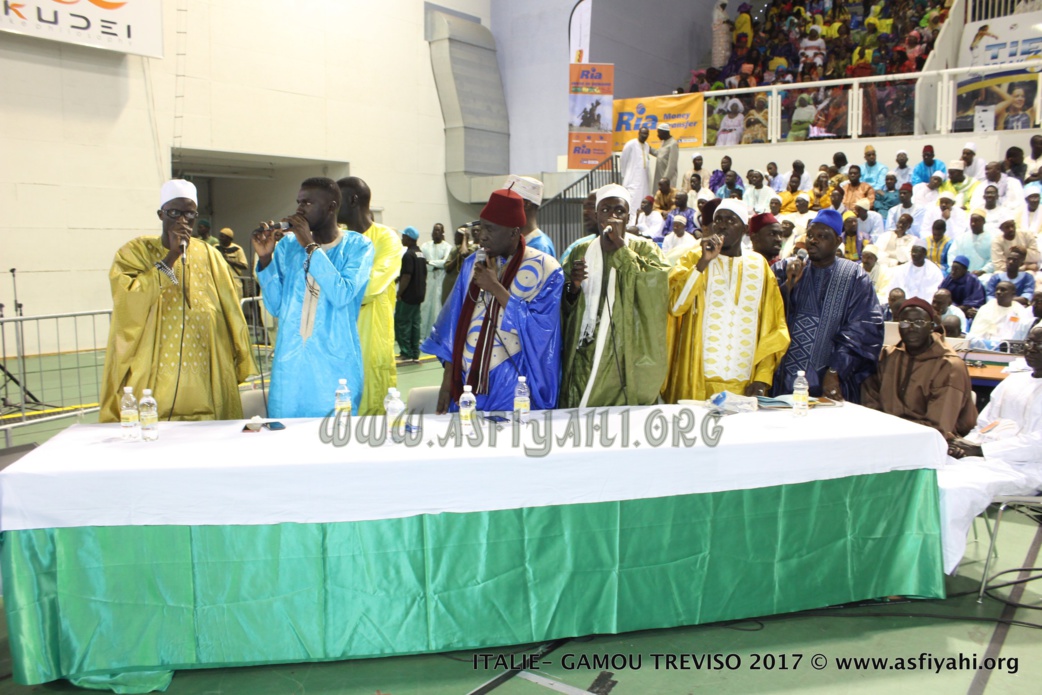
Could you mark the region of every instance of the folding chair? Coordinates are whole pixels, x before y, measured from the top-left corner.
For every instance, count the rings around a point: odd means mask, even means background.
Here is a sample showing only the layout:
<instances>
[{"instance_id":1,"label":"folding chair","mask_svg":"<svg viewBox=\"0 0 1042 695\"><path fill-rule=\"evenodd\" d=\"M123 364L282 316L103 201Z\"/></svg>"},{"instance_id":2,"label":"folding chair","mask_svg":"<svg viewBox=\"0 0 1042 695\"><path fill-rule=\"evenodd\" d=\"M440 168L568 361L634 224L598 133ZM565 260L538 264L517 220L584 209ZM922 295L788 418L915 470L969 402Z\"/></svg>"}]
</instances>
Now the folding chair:
<instances>
[{"instance_id":1,"label":"folding chair","mask_svg":"<svg viewBox=\"0 0 1042 695\"><path fill-rule=\"evenodd\" d=\"M989 570L995 546L999 533L1000 524L1003 513L1008 508L1030 507L1042 513L1042 495L1035 496L999 496L994 499L992 504L998 505L995 521L987 554L978 596L978 603L982 602L989 578Z\"/></svg>"}]
</instances>

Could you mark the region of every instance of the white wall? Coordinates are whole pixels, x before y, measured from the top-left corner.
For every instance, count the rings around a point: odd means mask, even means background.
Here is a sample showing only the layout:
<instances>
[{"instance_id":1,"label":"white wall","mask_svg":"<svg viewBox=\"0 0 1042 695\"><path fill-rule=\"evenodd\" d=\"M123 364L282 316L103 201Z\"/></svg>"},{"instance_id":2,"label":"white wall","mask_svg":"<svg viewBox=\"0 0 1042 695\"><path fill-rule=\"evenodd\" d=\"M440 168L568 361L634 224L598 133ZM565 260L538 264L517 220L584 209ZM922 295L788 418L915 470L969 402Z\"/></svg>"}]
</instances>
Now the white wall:
<instances>
[{"instance_id":1,"label":"white wall","mask_svg":"<svg viewBox=\"0 0 1042 695\"><path fill-rule=\"evenodd\" d=\"M188 0L182 147L347 162L353 174L368 180L386 223L399 228L412 224L426 233L434 221L450 222L450 201L445 185L443 124L424 36L424 4L413 0ZM18 267L19 294L28 315L105 308L111 305L107 274L115 249L134 236L158 233L158 188L170 172L171 148L175 145L176 1L164 0L165 59L147 59L0 32L0 158L0 267ZM439 4L490 22L490 0L442 0ZM10 279L0 276L0 302L12 306Z\"/></svg>"}]
</instances>

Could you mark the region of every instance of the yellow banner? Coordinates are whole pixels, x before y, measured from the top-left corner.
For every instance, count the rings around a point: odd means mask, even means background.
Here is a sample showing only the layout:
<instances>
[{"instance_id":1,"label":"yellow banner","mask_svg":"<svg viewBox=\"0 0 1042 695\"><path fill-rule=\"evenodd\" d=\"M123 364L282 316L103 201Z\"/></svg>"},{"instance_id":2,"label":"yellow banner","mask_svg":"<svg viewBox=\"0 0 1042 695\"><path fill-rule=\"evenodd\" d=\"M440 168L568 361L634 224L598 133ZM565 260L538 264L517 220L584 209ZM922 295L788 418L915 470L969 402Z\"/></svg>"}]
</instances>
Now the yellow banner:
<instances>
[{"instance_id":1,"label":"yellow banner","mask_svg":"<svg viewBox=\"0 0 1042 695\"><path fill-rule=\"evenodd\" d=\"M703 133L703 93L631 99L614 99L614 120L613 149L619 152L627 141L637 137L639 130L646 126L653 134L659 123L666 123L670 125L672 137L678 140L679 146L701 146Z\"/></svg>"}]
</instances>

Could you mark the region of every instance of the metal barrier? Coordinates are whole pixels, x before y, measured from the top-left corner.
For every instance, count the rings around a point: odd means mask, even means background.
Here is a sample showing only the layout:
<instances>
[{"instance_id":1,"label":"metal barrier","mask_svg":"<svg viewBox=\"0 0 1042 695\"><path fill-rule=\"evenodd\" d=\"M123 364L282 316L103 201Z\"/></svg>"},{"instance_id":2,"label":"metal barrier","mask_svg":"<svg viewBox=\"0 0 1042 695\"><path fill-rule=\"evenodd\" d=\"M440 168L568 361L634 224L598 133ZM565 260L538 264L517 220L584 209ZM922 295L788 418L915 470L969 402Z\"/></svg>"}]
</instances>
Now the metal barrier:
<instances>
[{"instance_id":1,"label":"metal barrier","mask_svg":"<svg viewBox=\"0 0 1042 695\"><path fill-rule=\"evenodd\" d=\"M4 434L5 446L11 446L11 430L26 423L50 421L79 415L97 410L111 310L0 319L0 350L2 354L0 365L0 429Z\"/></svg>"},{"instance_id":2,"label":"metal barrier","mask_svg":"<svg viewBox=\"0 0 1042 695\"><path fill-rule=\"evenodd\" d=\"M541 230L551 238L558 253L562 253L572 243L586 234L583 220L582 205L590 193L607 184L620 182L619 160L617 155L613 155L599 164L580 179L569 186L541 206L539 212L539 222Z\"/></svg>"}]
</instances>

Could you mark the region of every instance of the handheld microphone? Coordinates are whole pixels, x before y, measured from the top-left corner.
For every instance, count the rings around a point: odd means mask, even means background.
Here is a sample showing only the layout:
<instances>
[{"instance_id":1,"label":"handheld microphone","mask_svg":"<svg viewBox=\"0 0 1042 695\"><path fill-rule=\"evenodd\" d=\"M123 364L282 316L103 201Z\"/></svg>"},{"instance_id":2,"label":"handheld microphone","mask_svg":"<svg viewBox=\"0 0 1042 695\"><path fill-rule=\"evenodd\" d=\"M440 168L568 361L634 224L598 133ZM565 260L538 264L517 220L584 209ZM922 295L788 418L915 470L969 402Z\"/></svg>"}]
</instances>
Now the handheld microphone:
<instances>
[{"instance_id":1,"label":"handheld microphone","mask_svg":"<svg viewBox=\"0 0 1042 695\"><path fill-rule=\"evenodd\" d=\"M280 230L280 229L284 231L288 230L292 227L288 222L284 221L280 221L269 225L271 229L276 230Z\"/></svg>"},{"instance_id":2,"label":"handheld microphone","mask_svg":"<svg viewBox=\"0 0 1042 695\"><path fill-rule=\"evenodd\" d=\"M475 253L475 263L486 264L487 260L487 252L483 247L479 247Z\"/></svg>"},{"instance_id":3,"label":"handheld microphone","mask_svg":"<svg viewBox=\"0 0 1042 695\"><path fill-rule=\"evenodd\" d=\"M800 261L805 263L808 259L808 255L805 249L802 248L797 250L796 256Z\"/></svg>"}]
</instances>

